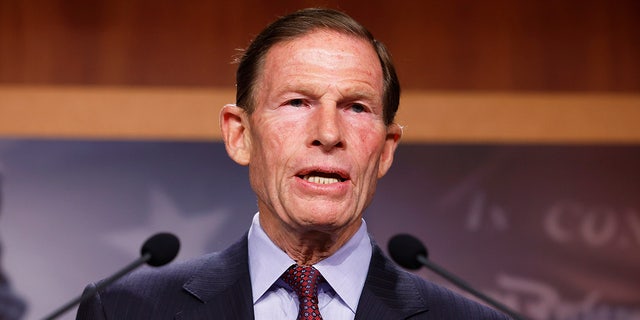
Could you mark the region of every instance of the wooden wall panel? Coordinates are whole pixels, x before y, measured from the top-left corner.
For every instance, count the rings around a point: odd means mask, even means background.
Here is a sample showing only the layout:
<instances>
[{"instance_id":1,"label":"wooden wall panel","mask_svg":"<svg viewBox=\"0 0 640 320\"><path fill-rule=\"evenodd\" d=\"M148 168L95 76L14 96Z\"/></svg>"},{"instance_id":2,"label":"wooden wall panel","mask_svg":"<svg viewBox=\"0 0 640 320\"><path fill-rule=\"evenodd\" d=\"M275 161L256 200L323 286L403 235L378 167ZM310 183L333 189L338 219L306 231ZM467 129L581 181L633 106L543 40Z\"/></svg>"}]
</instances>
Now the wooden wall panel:
<instances>
[{"instance_id":1,"label":"wooden wall panel","mask_svg":"<svg viewBox=\"0 0 640 320\"><path fill-rule=\"evenodd\" d=\"M0 2L0 82L5 84L179 86L232 86L235 67L230 63L236 49L244 47L259 30L276 16L305 6L325 6L343 9L367 26L392 49L404 88L436 90L562 91L610 91L637 92L640 88L640 2L633 0L544 0L538 1L520 0L394 1L372 0L363 1L237 0L232 1L198 0L187 1L151 0L8 0Z\"/></svg>"},{"instance_id":2,"label":"wooden wall panel","mask_svg":"<svg viewBox=\"0 0 640 320\"><path fill-rule=\"evenodd\" d=\"M583 0L394 1L284 0L280 1L242 0L229 1L197 0L182 2L167 0L0 0L0 136L192 139L216 138L215 109L228 101L233 86L235 67L231 62L238 49L245 47L254 35L277 16L303 7L322 6L342 9L370 28L392 50L404 90L401 118L407 125L406 141L463 142L640 143L634 123L640 122L638 95L640 88L640 0Z\"/></svg>"}]
</instances>

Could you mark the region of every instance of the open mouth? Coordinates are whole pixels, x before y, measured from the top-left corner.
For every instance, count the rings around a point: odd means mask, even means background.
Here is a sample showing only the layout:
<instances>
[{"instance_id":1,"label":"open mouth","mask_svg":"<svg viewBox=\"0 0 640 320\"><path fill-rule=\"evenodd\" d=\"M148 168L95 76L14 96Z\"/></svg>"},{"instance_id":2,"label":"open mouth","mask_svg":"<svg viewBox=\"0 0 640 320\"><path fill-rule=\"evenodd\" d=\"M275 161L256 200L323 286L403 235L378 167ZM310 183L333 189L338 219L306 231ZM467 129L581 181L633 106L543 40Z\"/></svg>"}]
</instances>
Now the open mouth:
<instances>
[{"instance_id":1,"label":"open mouth","mask_svg":"<svg viewBox=\"0 0 640 320\"><path fill-rule=\"evenodd\" d=\"M298 175L298 177L309 182L319 184L329 184L343 182L347 180L347 177L339 173L333 173L317 171L312 171L305 174Z\"/></svg>"}]
</instances>

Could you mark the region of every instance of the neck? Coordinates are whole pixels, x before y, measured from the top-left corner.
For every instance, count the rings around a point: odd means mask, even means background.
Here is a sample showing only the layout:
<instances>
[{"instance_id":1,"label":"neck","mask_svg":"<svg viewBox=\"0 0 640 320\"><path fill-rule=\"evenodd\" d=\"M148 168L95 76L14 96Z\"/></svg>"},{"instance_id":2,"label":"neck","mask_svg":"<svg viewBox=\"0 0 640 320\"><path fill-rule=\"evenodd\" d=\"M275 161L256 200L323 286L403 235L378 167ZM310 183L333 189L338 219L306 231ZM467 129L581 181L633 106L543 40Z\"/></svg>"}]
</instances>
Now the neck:
<instances>
[{"instance_id":1,"label":"neck","mask_svg":"<svg viewBox=\"0 0 640 320\"><path fill-rule=\"evenodd\" d=\"M331 229L319 229L299 230L290 227L277 218L271 217L269 214L259 214L261 227L272 241L299 265L304 266L312 265L330 256L340 249L358 230L361 224L361 219L354 223L343 228Z\"/></svg>"}]
</instances>

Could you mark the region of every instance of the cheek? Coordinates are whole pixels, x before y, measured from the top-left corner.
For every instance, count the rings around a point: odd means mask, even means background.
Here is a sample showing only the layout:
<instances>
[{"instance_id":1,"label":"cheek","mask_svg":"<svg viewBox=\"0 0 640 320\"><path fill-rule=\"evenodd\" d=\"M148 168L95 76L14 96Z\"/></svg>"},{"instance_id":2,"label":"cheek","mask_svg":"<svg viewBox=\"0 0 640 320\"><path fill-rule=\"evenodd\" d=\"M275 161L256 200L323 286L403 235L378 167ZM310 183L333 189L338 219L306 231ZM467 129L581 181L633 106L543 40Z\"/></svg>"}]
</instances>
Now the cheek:
<instances>
[{"instance_id":1,"label":"cheek","mask_svg":"<svg viewBox=\"0 0 640 320\"><path fill-rule=\"evenodd\" d=\"M279 175L286 170L289 160L295 152L296 148L300 145L300 140L301 134L293 122L279 119L276 121L256 121L257 126L253 127L262 129L254 132L254 138L257 142L253 144L252 159L253 164L256 168L256 173L259 169L261 176L273 175Z\"/></svg>"},{"instance_id":2,"label":"cheek","mask_svg":"<svg viewBox=\"0 0 640 320\"><path fill-rule=\"evenodd\" d=\"M354 133L353 141L355 141L354 147L356 148L358 158L362 158L361 163L377 163L383 148L386 132L383 128L376 128L376 124L370 124L368 125L357 124L353 125L353 135Z\"/></svg>"},{"instance_id":3,"label":"cheek","mask_svg":"<svg viewBox=\"0 0 640 320\"><path fill-rule=\"evenodd\" d=\"M253 144L256 156L261 158L261 160L266 160L269 158L277 156L277 154L281 153L284 146L286 146L286 142L290 134L290 130L287 130L286 124L283 124L282 121L271 121L264 119L259 119L252 124L252 127L258 129L254 131L254 139L258 142Z\"/></svg>"},{"instance_id":4,"label":"cheek","mask_svg":"<svg viewBox=\"0 0 640 320\"><path fill-rule=\"evenodd\" d=\"M299 142L296 138L300 135L293 134L290 130L284 129L271 132L266 134L261 144L262 146L261 155L273 165L277 164L281 166L285 164L287 159L290 157Z\"/></svg>"}]
</instances>

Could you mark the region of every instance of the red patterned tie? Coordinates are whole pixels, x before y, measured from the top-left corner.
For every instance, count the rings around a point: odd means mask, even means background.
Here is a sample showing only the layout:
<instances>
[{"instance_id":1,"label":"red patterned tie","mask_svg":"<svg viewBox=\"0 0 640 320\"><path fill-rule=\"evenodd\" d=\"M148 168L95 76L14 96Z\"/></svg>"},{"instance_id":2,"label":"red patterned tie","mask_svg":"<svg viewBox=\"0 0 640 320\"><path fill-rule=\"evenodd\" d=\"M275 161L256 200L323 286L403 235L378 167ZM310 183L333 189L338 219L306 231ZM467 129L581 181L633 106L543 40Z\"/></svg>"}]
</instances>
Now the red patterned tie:
<instances>
[{"instance_id":1,"label":"red patterned tie","mask_svg":"<svg viewBox=\"0 0 640 320\"><path fill-rule=\"evenodd\" d=\"M322 320L319 310L318 303L318 285L321 280L322 282L322 276L318 270L311 266L303 266L293 265L282 275L282 279L295 291L298 296L299 302L299 311L297 320Z\"/></svg>"}]
</instances>

